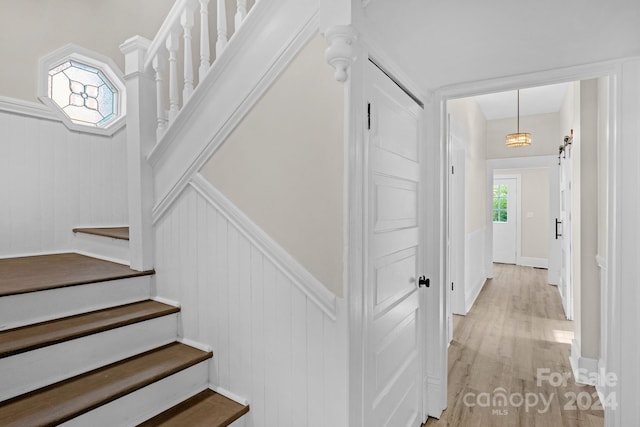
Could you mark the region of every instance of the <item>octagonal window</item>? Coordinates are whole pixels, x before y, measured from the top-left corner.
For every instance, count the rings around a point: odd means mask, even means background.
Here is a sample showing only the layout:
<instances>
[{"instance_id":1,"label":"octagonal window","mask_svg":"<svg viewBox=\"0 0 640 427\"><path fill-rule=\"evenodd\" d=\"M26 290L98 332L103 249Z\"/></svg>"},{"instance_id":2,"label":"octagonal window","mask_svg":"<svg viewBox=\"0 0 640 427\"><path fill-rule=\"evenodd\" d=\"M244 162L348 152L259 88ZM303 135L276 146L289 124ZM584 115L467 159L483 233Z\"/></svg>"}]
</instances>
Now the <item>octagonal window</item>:
<instances>
[{"instance_id":1,"label":"octagonal window","mask_svg":"<svg viewBox=\"0 0 640 427\"><path fill-rule=\"evenodd\" d=\"M39 99L52 108L66 126L73 130L110 135L123 126L126 103L126 93L122 74L112 59L76 45L70 44L41 58L39 63L40 71L38 87Z\"/></svg>"},{"instance_id":2,"label":"octagonal window","mask_svg":"<svg viewBox=\"0 0 640 427\"><path fill-rule=\"evenodd\" d=\"M118 100L119 94L114 85L104 74L101 70L81 62L70 60L48 71L48 90L49 98L66 114L69 119L75 123L92 126L103 127L118 116Z\"/></svg>"}]
</instances>

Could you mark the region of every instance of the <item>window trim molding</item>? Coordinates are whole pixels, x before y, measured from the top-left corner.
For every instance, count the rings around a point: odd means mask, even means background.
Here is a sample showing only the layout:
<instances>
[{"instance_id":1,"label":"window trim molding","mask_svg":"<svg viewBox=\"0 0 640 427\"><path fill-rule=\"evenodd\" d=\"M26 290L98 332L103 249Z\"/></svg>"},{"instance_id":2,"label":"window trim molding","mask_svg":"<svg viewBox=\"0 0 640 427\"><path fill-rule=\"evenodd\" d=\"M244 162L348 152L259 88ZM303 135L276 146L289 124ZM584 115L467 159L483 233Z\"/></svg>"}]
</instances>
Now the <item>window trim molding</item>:
<instances>
[{"instance_id":1,"label":"window trim molding","mask_svg":"<svg viewBox=\"0 0 640 427\"><path fill-rule=\"evenodd\" d=\"M50 109L64 124L70 130L107 136L111 136L125 125L126 109L126 89L123 74L116 63L110 58L72 43L70 43L40 58L38 62L38 84L37 89L38 99ZM74 60L99 69L108 78L118 91L119 99L119 116L104 127L96 127L79 124L72 121L48 95L48 74L50 69L68 60Z\"/></svg>"}]
</instances>

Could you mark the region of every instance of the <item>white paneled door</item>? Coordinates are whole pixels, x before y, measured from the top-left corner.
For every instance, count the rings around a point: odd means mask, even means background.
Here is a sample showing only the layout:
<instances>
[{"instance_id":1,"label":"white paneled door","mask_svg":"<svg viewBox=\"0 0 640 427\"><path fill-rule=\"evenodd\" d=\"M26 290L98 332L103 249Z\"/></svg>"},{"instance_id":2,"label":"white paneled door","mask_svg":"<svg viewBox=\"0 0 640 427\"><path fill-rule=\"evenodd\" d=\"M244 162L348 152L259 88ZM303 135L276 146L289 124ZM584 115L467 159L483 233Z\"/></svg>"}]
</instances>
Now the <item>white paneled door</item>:
<instances>
[{"instance_id":1,"label":"white paneled door","mask_svg":"<svg viewBox=\"0 0 640 427\"><path fill-rule=\"evenodd\" d=\"M367 277L365 288L365 370L364 374L365 406L365 426L370 427L420 427L422 416L421 363L420 342L418 269L422 265L419 261L419 217L420 145L420 106L386 75L370 63L368 69L369 132L368 141L368 236Z\"/></svg>"},{"instance_id":2,"label":"white paneled door","mask_svg":"<svg viewBox=\"0 0 640 427\"><path fill-rule=\"evenodd\" d=\"M517 258L517 223L519 220L516 206L517 196L517 178L494 178L493 199L493 261L499 263L516 264Z\"/></svg>"}]
</instances>

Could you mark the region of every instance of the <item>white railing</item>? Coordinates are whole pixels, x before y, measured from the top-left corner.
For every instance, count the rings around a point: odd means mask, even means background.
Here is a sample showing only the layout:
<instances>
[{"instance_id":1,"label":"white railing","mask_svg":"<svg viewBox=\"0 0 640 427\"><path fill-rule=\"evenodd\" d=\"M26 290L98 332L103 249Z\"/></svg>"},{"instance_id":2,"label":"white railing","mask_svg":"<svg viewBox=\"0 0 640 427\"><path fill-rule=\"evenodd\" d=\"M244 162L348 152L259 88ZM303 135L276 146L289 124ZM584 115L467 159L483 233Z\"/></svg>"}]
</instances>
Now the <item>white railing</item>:
<instances>
[{"instance_id":1,"label":"white railing","mask_svg":"<svg viewBox=\"0 0 640 427\"><path fill-rule=\"evenodd\" d=\"M207 74L212 64L224 51L232 35L240 28L253 2L248 4L247 0L178 0L172 8L156 36L149 46L144 59L144 70L153 70L156 90L156 137L158 141L175 120L179 112L189 100L194 90ZM229 33L227 22L228 9L235 8L234 25L233 33ZM216 1L215 13L209 14L210 1ZM194 29L199 32L195 38L192 34ZM215 26L215 31L210 31L210 26ZM209 46L216 46L213 52ZM198 56L194 57L194 51L198 52ZM197 79L194 71L197 67Z\"/></svg>"}]
</instances>

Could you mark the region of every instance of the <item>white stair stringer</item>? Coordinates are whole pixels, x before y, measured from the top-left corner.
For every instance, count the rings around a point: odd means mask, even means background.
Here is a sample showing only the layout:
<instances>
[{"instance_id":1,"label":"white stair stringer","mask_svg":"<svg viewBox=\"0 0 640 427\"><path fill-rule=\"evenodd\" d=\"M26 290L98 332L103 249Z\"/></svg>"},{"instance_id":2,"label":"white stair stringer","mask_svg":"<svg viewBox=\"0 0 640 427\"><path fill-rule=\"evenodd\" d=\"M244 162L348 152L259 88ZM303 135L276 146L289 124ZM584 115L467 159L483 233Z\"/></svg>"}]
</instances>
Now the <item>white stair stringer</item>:
<instances>
[{"instance_id":1,"label":"white stair stringer","mask_svg":"<svg viewBox=\"0 0 640 427\"><path fill-rule=\"evenodd\" d=\"M98 282L4 296L0 300L0 331L50 320L144 300L150 299L152 275L142 276Z\"/></svg>"},{"instance_id":2,"label":"white stair stringer","mask_svg":"<svg viewBox=\"0 0 640 427\"><path fill-rule=\"evenodd\" d=\"M175 341L177 334L177 312L159 317L48 346L36 349L0 359L0 401L49 385L156 348Z\"/></svg>"},{"instance_id":3,"label":"white stair stringer","mask_svg":"<svg viewBox=\"0 0 640 427\"><path fill-rule=\"evenodd\" d=\"M121 239L79 232L76 232L73 239L74 249L77 253L126 265L130 265L130 248L129 241Z\"/></svg>"},{"instance_id":4,"label":"white stair stringer","mask_svg":"<svg viewBox=\"0 0 640 427\"><path fill-rule=\"evenodd\" d=\"M120 398L59 425L70 427L112 427L116 426L120 427L135 426L188 398L208 388L208 369L209 359L167 377L126 395Z\"/></svg>"}]
</instances>

